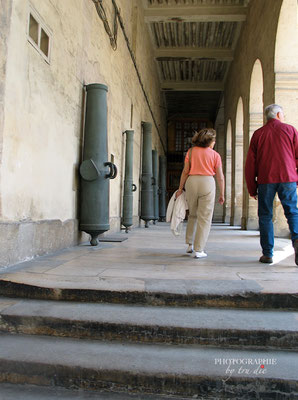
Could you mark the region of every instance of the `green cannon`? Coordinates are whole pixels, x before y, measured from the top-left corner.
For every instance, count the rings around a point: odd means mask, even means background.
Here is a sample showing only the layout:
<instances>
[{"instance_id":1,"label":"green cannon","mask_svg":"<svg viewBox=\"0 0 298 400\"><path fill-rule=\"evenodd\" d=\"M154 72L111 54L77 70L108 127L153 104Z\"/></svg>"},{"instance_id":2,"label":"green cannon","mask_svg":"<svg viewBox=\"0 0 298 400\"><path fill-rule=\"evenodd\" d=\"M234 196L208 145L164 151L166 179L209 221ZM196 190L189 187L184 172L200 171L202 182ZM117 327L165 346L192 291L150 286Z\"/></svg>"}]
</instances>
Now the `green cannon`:
<instances>
[{"instance_id":1,"label":"green cannon","mask_svg":"<svg viewBox=\"0 0 298 400\"><path fill-rule=\"evenodd\" d=\"M87 95L84 137L83 156L83 161L80 166L79 170L80 176L80 220L79 229L91 235L91 245L95 247L98 243L97 239L99 235L110 229L109 220L109 180L114 179L117 175L117 169L114 163L108 162L107 139L107 96L108 86L101 84L91 84L86 86L86 91Z\"/></svg>"},{"instance_id":2,"label":"green cannon","mask_svg":"<svg viewBox=\"0 0 298 400\"><path fill-rule=\"evenodd\" d=\"M160 157L159 155L159 217L160 221L165 221L166 215L166 176L167 164L167 160L166 156L161 155Z\"/></svg>"},{"instance_id":3,"label":"green cannon","mask_svg":"<svg viewBox=\"0 0 298 400\"><path fill-rule=\"evenodd\" d=\"M153 206L154 216L153 221L154 225L159 218L159 205L158 186L158 180L159 182L158 175L158 154L156 150L152 150L152 163L153 183Z\"/></svg>"},{"instance_id":4,"label":"green cannon","mask_svg":"<svg viewBox=\"0 0 298 400\"><path fill-rule=\"evenodd\" d=\"M143 132L143 141L142 166L141 189L141 219L145 221L145 227L148 228L149 221L154 219L153 206L153 188L152 165L152 124L147 122L142 122Z\"/></svg>"},{"instance_id":5,"label":"green cannon","mask_svg":"<svg viewBox=\"0 0 298 400\"><path fill-rule=\"evenodd\" d=\"M127 130L123 133L126 133L126 140L125 163L125 172L124 185L123 206L122 225L126 228L126 232L128 232L128 228L133 225L133 193L137 188L133 181L133 142L134 130Z\"/></svg>"}]
</instances>

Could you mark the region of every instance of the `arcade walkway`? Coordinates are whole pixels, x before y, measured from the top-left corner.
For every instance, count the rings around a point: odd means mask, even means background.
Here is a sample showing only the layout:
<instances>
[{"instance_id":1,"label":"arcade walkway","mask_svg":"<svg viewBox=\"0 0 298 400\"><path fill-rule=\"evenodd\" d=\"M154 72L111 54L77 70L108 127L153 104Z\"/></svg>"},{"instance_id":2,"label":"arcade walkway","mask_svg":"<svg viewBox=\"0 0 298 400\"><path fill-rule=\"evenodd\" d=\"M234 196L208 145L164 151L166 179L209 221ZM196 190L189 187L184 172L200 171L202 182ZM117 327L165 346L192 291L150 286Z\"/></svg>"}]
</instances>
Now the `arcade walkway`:
<instances>
[{"instance_id":1,"label":"arcade walkway","mask_svg":"<svg viewBox=\"0 0 298 400\"><path fill-rule=\"evenodd\" d=\"M209 256L204 259L196 259L185 253L184 233L177 238L172 235L168 223L158 223L147 228L136 228L127 234L123 232L110 236L115 239L129 238L121 242L101 242L98 247L92 247L86 244L68 249L0 270L0 281L6 281L54 290L54 298L60 298L59 289L75 289L141 293L173 293L182 295L197 294L220 294L271 293L290 294L297 293L298 283L298 269L295 265L293 251L290 240L284 239L276 239L274 263L269 265L259 263L260 249L258 231L242 231L238 228L225 225L213 225L206 250Z\"/></svg>"}]
</instances>

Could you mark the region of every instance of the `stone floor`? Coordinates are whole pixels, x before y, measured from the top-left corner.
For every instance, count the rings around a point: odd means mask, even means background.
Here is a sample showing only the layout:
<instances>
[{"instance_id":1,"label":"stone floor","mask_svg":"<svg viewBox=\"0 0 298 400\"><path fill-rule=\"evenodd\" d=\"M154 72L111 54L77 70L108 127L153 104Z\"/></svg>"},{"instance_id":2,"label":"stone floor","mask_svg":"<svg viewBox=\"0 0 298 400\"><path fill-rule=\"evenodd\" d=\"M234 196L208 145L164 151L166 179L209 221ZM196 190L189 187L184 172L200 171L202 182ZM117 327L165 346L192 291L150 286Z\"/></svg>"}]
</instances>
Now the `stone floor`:
<instances>
[{"instance_id":1,"label":"stone floor","mask_svg":"<svg viewBox=\"0 0 298 400\"><path fill-rule=\"evenodd\" d=\"M177 399L288 399L297 398L297 347L298 273L290 240L276 239L274 262L270 265L257 262L260 256L259 235L257 231L242 231L236 227L213 224L206 250L208 257L204 259L194 259L193 255L187 254L183 235L175 237L166 223L159 223L148 228L136 228L127 234L123 232L105 237L119 241L100 242L99 247L92 247L87 243L0 270L0 382L0 400L17 399L47 400L53 398L69 399L156 400L165 395ZM246 360L256 367L241 369L236 363L245 364ZM13 387L11 383L27 385ZM111 393L97 392L93 390L105 390ZM27 384L49 387L34 387Z\"/></svg>"},{"instance_id":2,"label":"stone floor","mask_svg":"<svg viewBox=\"0 0 298 400\"><path fill-rule=\"evenodd\" d=\"M14 282L51 288L140 291L151 290L165 290L183 294L185 287L195 283L203 291L212 290L222 292L245 285L258 292L275 293L298 293L298 269L295 264L291 241L287 239L276 239L274 260L273 264L262 264L258 262L260 256L259 235L257 231L243 231L236 227L220 224L213 224L206 250L208 257L203 259L196 259L191 255L185 253L184 232L178 238L173 235L167 223L156 223L148 228L135 228L129 233L122 232L110 236L115 238L128 239L121 242L102 242L96 247L92 247L88 243L31 260L14 266L0 268L0 279Z\"/></svg>"},{"instance_id":3,"label":"stone floor","mask_svg":"<svg viewBox=\"0 0 298 400\"><path fill-rule=\"evenodd\" d=\"M0 400L183 400L187 398L167 396L127 394L123 393L111 393L104 391L97 391L73 390L66 389L59 387L44 387L32 385L16 385L0 383ZM198 397L196 399L198 400L203 399Z\"/></svg>"}]
</instances>

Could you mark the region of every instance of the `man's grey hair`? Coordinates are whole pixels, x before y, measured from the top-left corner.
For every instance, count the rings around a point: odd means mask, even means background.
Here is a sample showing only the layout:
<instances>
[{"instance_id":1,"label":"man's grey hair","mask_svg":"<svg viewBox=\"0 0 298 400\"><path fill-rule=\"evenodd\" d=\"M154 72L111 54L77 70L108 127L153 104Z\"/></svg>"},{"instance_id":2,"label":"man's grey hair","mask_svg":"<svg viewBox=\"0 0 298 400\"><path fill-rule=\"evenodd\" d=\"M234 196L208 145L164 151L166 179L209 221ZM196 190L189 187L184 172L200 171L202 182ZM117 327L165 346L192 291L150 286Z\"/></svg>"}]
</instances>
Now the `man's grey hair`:
<instances>
[{"instance_id":1,"label":"man's grey hair","mask_svg":"<svg viewBox=\"0 0 298 400\"><path fill-rule=\"evenodd\" d=\"M268 105L265 109L265 116L267 121L271 119L276 118L278 112L283 112L283 111L282 107L276 104L270 104L272 105Z\"/></svg>"}]
</instances>

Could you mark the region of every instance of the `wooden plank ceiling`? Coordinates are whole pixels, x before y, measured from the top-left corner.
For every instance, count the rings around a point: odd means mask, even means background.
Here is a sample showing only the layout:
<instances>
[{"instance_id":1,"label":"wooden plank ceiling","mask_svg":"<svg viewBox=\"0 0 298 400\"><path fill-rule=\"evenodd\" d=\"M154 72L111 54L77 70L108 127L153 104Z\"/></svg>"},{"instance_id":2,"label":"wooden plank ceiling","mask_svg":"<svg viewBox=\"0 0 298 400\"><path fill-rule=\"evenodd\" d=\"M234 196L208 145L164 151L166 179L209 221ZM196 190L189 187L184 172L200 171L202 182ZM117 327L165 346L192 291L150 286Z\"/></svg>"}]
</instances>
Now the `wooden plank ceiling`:
<instances>
[{"instance_id":1,"label":"wooden plank ceiling","mask_svg":"<svg viewBox=\"0 0 298 400\"><path fill-rule=\"evenodd\" d=\"M226 77L233 58L242 25L246 18L248 4L250 0L143 0L145 21L148 25L154 51L154 57L157 63L160 77L161 88L165 93L169 119L179 116L184 117L208 118L214 122L224 86Z\"/></svg>"}]
</instances>

